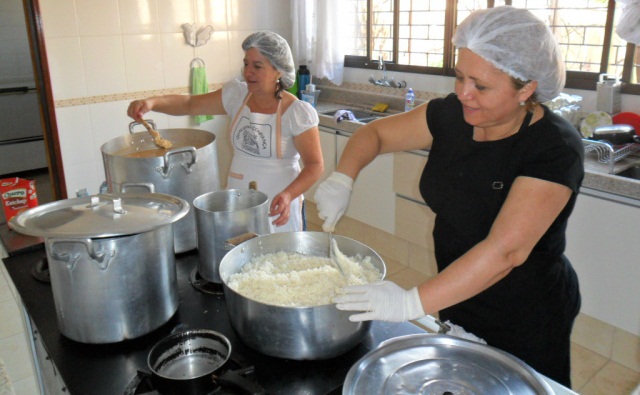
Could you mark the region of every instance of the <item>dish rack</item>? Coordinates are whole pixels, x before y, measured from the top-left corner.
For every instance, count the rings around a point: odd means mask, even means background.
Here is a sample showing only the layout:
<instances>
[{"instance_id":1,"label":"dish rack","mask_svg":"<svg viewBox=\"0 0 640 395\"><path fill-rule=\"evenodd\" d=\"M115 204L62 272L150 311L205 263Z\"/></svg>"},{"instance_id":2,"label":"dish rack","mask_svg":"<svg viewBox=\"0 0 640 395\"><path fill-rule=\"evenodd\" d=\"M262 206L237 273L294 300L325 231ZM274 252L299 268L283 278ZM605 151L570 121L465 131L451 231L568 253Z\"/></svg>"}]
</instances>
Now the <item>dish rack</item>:
<instances>
[{"instance_id":1,"label":"dish rack","mask_svg":"<svg viewBox=\"0 0 640 395\"><path fill-rule=\"evenodd\" d=\"M585 155L594 152L597 157L597 161L608 165L609 174L614 174L614 169L615 163L636 152L640 151L640 144L636 143L633 143L615 146L606 141L598 141L586 139L582 139L583 144L585 151Z\"/></svg>"}]
</instances>

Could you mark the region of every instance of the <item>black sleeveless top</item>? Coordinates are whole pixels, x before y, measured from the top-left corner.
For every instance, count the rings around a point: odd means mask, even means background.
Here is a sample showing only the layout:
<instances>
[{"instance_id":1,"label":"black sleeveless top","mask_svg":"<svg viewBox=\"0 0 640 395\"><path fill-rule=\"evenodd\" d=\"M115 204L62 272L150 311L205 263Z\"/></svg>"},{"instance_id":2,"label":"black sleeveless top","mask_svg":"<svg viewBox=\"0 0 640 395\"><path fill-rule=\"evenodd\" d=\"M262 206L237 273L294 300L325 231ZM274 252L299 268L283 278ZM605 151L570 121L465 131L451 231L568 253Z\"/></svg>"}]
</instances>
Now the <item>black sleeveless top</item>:
<instances>
[{"instance_id":1,"label":"black sleeveless top","mask_svg":"<svg viewBox=\"0 0 640 395\"><path fill-rule=\"evenodd\" d=\"M464 121L462 107L456 96L452 94L446 97L429 101L427 112L428 125L433 136L433 143L420 182L420 191L427 205L437 214L433 233L438 270L441 271L479 242L485 239L516 177L525 176L537 178L565 185L573 191L569 202L537 244L525 263L514 269L503 279L478 295L440 312L440 319L447 319L486 340L489 344L514 354L527 361L526 338L533 342L540 325L556 325L550 321L559 320L560 325L571 325L578 312L580 301L577 278L570 264L563 255L566 243L565 230L584 176L584 151L579 132L565 120L544 107L544 117L528 127L529 115L518 133L498 141L478 142L473 140L473 127Z\"/></svg>"}]
</instances>

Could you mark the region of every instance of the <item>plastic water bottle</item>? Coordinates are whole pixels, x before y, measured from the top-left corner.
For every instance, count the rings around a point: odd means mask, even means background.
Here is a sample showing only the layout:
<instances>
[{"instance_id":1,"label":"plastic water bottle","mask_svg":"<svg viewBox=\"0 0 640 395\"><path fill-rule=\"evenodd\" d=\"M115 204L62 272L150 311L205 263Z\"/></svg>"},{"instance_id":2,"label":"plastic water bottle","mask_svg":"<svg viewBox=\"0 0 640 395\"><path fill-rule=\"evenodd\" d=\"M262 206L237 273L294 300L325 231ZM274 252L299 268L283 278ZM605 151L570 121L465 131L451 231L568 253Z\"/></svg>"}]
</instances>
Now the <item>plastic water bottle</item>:
<instances>
[{"instance_id":1,"label":"plastic water bottle","mask_svg":"<svg viewBox=\"0 0 640 395\"><path fill-rule=\"evenodd\" d=\"M409 88L406 94L405 99L405 111L410 111L414 108L415 104L415 96L414 92L412 88Z\"/></svg>"},{"instance_id":2,"label":"plastic water bottle","mask_svg":"<svg viewBox=\"0 0 640 395\"><path fill-rule=\"evenodd\" d=\"M299 66L298 75L298 91L297 95L299 99L302 99L302 91L305 90L307 85L311 83L311 75L309 70L306 65L301 65Z\"/></svg>"}]
</instances>

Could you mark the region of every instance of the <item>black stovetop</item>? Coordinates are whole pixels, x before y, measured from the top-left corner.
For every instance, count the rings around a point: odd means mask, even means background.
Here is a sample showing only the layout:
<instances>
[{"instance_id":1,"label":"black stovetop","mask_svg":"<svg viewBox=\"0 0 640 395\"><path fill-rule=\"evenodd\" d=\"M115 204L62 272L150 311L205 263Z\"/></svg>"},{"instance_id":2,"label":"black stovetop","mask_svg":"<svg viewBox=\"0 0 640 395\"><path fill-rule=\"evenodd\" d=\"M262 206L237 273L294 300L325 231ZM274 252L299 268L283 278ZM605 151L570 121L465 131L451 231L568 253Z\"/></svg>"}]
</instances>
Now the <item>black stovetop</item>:
<instances>
[{"instance_id":1,"label":"black stovetop","mask_svg":"<svg viewBox=\"0 0 640 395\"><path fill-rule=\"evenodd\" d=\"M310 395L339 394L347 372L355 362L384 340L401 335L424 332L412 323L392 323L374 322L370 332L364 341L348 352L331 360L311 361L296 361L265 356L244 345L234 332L227 317L224 296L201 292L191 285L189 278L197 264L198 256L196 251L181 254L176 257L179 292L179 305L177 313L164 325L155 331L136 339L108 345L96 345L79 343L66 338L59 331L50 284L35 279L31 272L45 257L44 247L14 255L4 260L7 270L19 293L27 313L31 318L48 354L71 395L122 395L140 370L146 369L148 351L160 340L176 330L197 329L209 329L218 331L230 339L233 351L255 368L254 375L256 381L270 394L301 394Z\"/></svg>"}]
</instances>

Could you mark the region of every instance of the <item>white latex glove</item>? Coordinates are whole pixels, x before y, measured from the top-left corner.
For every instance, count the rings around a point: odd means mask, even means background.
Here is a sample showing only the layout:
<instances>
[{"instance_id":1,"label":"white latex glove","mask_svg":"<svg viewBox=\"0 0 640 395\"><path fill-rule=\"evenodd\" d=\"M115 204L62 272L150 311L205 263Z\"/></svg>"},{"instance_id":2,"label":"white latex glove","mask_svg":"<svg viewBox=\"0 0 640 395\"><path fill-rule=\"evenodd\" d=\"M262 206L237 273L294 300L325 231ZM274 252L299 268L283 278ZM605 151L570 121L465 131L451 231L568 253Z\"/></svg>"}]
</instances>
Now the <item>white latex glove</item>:
<instances>
[{"instance_id":1,"label":"white latex glove","mask_svg":"<svg viewBox=\"0 0 640 395\"><path fill-rule=\"evenodd\" d=\"M376 320L396 322L400 322L412 320L425 316L417 287L415 287L409 290L405 290L389 280L370 284L349 286L343 289L344 294L338 296L333 300L337 303L336 307L341 310L359 311L363 313L351 315L349 318L352 322L371 320Z\"/></svg>"},{"instance_id":2,"label":"white latex glove","mask_svg":"<svg viewBox=\"0 0 640 395\"><path fill-rule=\"evenodd\" d=\"M319 185L314 196L316 202L319 218L326 221L323 224L323 230L326 232L333 232L337 223L348 207L352 189L353 179L345 174L337 172L333 172L328 178Z\"/></svg>"}]
</instances>

